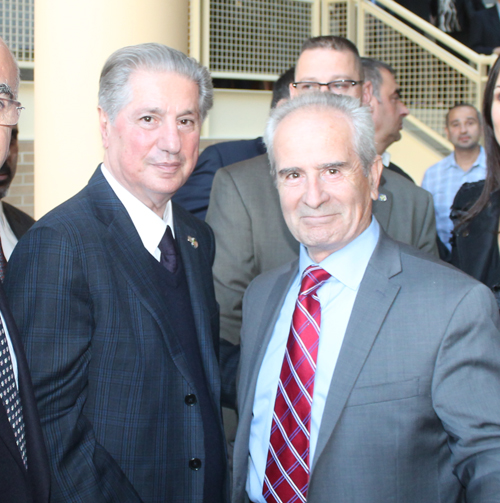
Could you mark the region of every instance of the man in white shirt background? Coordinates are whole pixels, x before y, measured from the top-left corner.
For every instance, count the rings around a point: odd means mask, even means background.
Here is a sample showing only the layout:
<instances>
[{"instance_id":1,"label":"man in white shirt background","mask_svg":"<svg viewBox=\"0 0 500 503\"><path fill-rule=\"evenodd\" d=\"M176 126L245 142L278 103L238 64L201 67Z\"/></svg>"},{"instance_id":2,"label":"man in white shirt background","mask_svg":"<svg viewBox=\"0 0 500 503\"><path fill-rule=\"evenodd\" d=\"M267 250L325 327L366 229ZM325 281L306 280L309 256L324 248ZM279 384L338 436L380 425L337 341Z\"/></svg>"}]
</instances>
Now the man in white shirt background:
<instances>
[{"instance_id":1,"label":"man in white shirt background","mask_svg":"<svg viewBox=\"0 0 500 503\"><path fill-rule=\"evenodd\" d=\"M448 251L451 250L450 240L453 224L450 218L450 209L456 194L462 185L467 182L474 182L484 179L486 175L486 162L485 151L479 143L482 133L481 116L472 104L460 103L451 108L446 115L446 132L448 139L455 147L454 151L426 171L421 186L433 195L436 218L437 233L439 238ZM446 251L442 249L441 256L445 258Z\"/></svg>"}]
</instances>

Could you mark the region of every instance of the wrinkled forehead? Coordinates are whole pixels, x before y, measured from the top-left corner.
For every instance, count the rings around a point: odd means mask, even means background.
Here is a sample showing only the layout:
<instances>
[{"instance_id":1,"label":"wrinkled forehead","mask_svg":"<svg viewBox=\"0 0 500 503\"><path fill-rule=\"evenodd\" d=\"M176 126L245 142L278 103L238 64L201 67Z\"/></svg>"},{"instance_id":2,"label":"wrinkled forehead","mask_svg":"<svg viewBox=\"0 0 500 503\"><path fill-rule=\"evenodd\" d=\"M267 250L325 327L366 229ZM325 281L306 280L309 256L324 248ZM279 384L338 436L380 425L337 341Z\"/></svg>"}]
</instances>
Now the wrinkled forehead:
<instances>
[{"instance_id":1,"label":"wrinkled forehead","mask_svg":"<svg viewBox=\"0 0 500 503\"><path fill-rule=\"evenodd\" d=\"M360 80L361 68L355 54L348 50L338 50L330 48L311 48L302 52L297 62L295 77L297 81L304 80L312 80L321 79L322 82L327 82L339 79L347 79Z\"/></svg>"}]
</instances>

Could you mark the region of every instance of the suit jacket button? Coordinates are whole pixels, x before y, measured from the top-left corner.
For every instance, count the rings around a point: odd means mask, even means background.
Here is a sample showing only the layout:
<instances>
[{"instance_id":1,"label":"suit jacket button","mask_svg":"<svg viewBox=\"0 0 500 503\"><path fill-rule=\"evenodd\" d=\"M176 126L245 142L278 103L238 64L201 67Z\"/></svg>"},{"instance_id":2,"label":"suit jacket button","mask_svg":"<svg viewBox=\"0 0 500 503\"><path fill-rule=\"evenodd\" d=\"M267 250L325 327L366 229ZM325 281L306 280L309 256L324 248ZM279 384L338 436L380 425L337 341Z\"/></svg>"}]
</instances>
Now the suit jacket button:
<instances>
[{"instance_id":1,"label":"suit jacket button","mask_svg":"<svg viewBox=\"0 0 500 503\"><path fill-rule=\"evenodd\" d=\"M195 395L193 394L189 394L185 396L185 404L189 406L193 406L197 403L197 399Z\"/></svg>"},{"instance_id":2,"label":"suit jacket button","mask_svg":"<svg viewBox=\"0 0 500 503\"><path fill-rule=\"evenodd\" d=\"M462 236L464 237L468 237L469 235L469 231L468 229L464 231L463 230Z\"/></svg>"},{"instance_id":3,"label":"suit jacket button","mask_svg":"<svg viewBox=\"0 0 500 503\"><path fill-rule=\"evenodd\" d=\"M197 471L201 468L202 464L201 460L197 458L192 458L189 462L189 466L193 471Z\"/></svg>"}]
</instances>

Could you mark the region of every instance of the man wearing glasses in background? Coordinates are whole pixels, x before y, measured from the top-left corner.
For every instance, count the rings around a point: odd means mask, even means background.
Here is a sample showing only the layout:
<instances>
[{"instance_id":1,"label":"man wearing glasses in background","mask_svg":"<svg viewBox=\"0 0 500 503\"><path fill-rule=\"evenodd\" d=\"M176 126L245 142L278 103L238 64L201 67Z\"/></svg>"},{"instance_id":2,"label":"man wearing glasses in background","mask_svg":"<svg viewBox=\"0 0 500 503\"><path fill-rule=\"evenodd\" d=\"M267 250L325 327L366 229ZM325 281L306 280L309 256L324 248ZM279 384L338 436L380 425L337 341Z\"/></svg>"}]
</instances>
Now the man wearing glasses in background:
<instances>
[{"instance_id":1,"label":"man wearing glasses in background","mask_svg":"<svg viewBox=\"0 0 500 503\"><path fill-rule=\"evenodd\" d=\"M242 315L242 299L247 286L258 275L296 258L299 252L299 244L289 231L283 218L275 185L270 173L267 154L217 170L214 181L206 220L214 231L216 242L216 254L213 268L217 301L220 305L221 317L221 337L235 343L239 341ZM372 84L364 79L363 69L357 48L347 39L334 36L319 36L305 41L296 65L295 82L290 85L291 99L308 92L329 92L351 96L358 99L361 105L368 105L372 97ZM396 173L384 168L379 187L379 199L373 203L373 213L382 227L392 238L437 255L435 219L432 197L425 191Z\"/></svg>"},{"instance_id":2,"label":"man wearing glasses in background","mask_svg":"<svg viewBox=\"0 0 500 503\"><path fill-rule=\"evenodd\" d=\"M47 458L27 363L22 343L10 311L3 289L0 284L0 398L0 500L4 503L46 503L49 499L50 477ZM13 57L5 43L0 38L0 166L8 157L12 128L17 124L22 106L16 99L19 85L19 70ZM0 252L0 278L3 282L6 264L4 255Z\"/></svg>"}]
</instances>

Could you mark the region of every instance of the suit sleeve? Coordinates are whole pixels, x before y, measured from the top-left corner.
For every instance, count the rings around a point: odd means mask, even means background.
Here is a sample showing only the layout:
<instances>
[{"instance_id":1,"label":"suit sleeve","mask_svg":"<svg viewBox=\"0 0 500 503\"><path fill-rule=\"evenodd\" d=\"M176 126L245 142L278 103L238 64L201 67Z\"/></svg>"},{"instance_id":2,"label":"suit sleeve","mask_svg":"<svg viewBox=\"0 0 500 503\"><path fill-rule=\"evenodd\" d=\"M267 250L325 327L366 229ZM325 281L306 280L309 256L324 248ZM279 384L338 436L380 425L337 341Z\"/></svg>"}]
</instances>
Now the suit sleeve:
<instances>
[{"instance_id":1,"label":"suit sleeve","mask_svg":"<svg viewBox=\"0 0 500 503\"><path fill-rule=\"evenodd\" d=\"M116 462L97 440L91 422L84 413L89 387L89 371L92 349L93 321L93 306L86 278L85 264L76 254L74 245L67 237L48 227L40 227L30 232L18 244L9 264L9 273L5 283L12 310L24 343L50 462L52 475L52 503L117 502L142 502Z\"/></svg>"},{"instance_id":2,"label":"suit sleeve","mask_svg":"<svg viewBox=\"0 0 500 503\"><path fill-rule=\"evenodd\" d=\"M244 293L248 285L255 276L255 263L253 246L251 220L235 183L229 172L224 168L218 171L214 180L207 217L207 221L214 231L216 242L216 254L213 268L216 297L220 305L221 323L221 337L233 343L239 343L242 315L242 302Z\"/></svg>"},{"instance_id":3,"label":"suit sleeve","mask_svg":"<svg viewBox=\"0 0 500 503\"><path fill-rule=\"evenodd\" d=\"M466 501L473 503L497 503L500 492L500 336L498 328L498 308L492 295L484 285L477 284L464 297L455 310L442 341L436 361L432 384L432 398L434 408L449 436L449 442L455 474L466 489Z\"/></svg>"},{"instance_id":4,"label":"suit sleeve","mask_svg":"<svg viewBox=\"0 0 500 503\"><path fill-rule=\"evenodd\" d=\"M422 223L420 235L418 237L417 248L432 254L435 256L439 257L437 242L437 237L436 222L434 206L432 195L429 192L425 191L425 200L422 206L424 208L422 216Z\"/></svg>"},{"instance_id":5,"label":"suit sleeve","mask_svg":"<svg viewBox=\"0 0 500 503\"><path fill-rule=\"evenodd\" d=\"M208 207L213 180L218 169L222 167L223 161L216 146L209 146L204 150L200 156L193 172L185 183L174 196L172 200L199 218L203 220L205 219Z\"/></svg>"}]
</instances>

